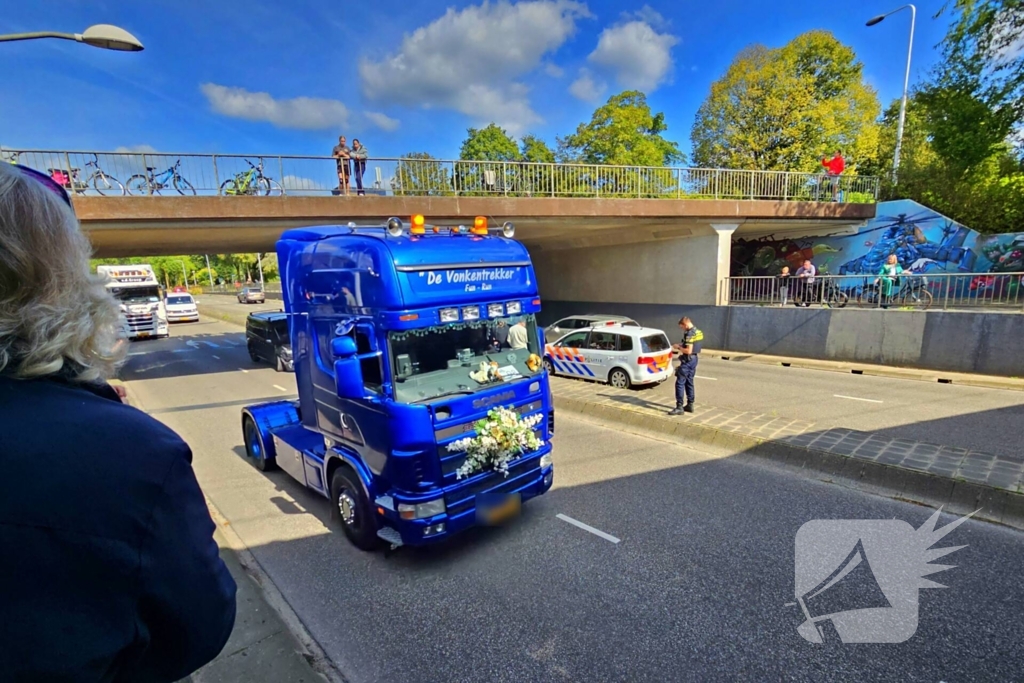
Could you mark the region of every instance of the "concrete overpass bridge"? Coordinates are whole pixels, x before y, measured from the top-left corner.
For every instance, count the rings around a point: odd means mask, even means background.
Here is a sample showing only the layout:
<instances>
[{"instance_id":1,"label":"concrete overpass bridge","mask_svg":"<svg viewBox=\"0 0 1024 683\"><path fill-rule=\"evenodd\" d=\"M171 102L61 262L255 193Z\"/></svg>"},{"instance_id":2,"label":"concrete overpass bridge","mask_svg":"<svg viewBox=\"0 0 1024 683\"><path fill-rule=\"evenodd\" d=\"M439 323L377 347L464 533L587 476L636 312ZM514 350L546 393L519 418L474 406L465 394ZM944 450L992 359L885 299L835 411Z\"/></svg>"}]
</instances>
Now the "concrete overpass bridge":
<instances>
[{"instance_id":1,"label":"concrete overpass bridge","mask_svg":"<svg viewBox=\"0 0 1024 683\"><path fill-rule=\"evenodd\" d=\"M835 188L820 174L657 167L633 167L421 159L370 159L362 178L367 196L356 196L353 174L351 196L338 196L335 160L328 157L77 152L51 151L15 151L17 162L66 177L77 215L100 257L270 251L283 229L305 225L355 222L362 224L421 213L435 223L463 223L477 215L517 224L517 237L531 250L545 297L568 301L722 304L719 282L729 274L730 246L733 236L800 235L849 232L875 215L878 178L858 176L841 177Z\"/></svg>"}]
</instances>

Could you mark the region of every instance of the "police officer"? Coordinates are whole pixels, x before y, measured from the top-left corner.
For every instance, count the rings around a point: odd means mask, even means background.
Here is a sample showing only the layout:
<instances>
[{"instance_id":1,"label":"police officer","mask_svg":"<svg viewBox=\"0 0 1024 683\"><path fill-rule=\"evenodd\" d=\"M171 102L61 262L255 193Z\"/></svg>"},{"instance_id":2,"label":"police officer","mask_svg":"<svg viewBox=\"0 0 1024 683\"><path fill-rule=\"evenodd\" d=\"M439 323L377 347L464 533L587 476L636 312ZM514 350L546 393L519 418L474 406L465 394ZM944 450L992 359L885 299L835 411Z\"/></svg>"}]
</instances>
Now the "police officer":
<instances>
[{"instance_id":1,"label":"police officer","mask_svg":"<svg viewBox=\"0 0 1024 683\"><path fill-rule=\"evenodd\" d=\"M694 413L695 390L694 379L698 361L698 357L702 347L703 333L697 329L690 318L684 316L678 323L683 333L682 344L673 344L673 348L679 352L680 363L676 371L676 381L675 388L676 406L674 410L670 411L668 415L680 415L684 412ZM686 403L684 408L684 392Z\"/></svg>"}]
</instances>

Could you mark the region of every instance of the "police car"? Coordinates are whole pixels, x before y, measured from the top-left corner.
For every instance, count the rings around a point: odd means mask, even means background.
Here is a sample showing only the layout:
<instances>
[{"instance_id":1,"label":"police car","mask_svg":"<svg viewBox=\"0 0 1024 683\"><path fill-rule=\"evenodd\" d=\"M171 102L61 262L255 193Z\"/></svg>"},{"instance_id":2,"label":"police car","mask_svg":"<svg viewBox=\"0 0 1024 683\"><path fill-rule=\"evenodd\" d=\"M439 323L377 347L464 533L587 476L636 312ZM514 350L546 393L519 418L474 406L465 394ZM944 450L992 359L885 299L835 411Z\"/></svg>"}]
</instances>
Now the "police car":
<instances>
[{"instance_id":1,"label":"police car","mask_svg":"<svg viewBox=\"0 0 1024 683\"><path fill-rule=\"evenodd\" d=\"M663 382L672 372L672 347L667 335L659 329L624 325L614 322L607 323L569 333L545 345L544 364L550 374L581 378L608 383L619 388Z\"/></svg>"}]
</instances>

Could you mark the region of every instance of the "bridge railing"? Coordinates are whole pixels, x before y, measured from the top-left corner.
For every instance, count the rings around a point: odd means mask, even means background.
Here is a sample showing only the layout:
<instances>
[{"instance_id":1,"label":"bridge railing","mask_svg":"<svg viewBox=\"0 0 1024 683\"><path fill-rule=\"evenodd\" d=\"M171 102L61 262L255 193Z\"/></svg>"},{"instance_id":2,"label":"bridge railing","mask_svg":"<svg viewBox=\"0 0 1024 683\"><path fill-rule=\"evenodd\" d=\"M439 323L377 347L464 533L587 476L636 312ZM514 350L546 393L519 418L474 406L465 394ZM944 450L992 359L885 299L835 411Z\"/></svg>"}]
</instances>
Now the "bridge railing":
<instances>
[{"instance_id":1,"label":"bridge railing","mask_svg":"<svg viewBox=\"0 0 1024 683\"><path fill-rule=\"evenodd\" d=\"M869 203L877 200L879 185L878 177L846 175L834 180L817 173L714 169L393 158L368 158L361 174L365 194L393 196L459 196L724 199ZM310 196L339 194L339 181L335 158L322 156L258 155L30 150L5 150L3 157L59 178L71 192L85 196L282 195ZM356 168L352 169L349 194L357 193ZM252 167L262 167L259 177Z\"/></svg>"},{"instance_id":2,"label":"bridge railing","mask_svg":"<svg viewBox=\"0 0 1024 683\"><path fill-rule=\"evenodd\" d=\"M991 273L905 273L888 280L875 275L817 275L811 284L806 279L793 276L784 279L774 276L742 276L724 278L719 301L733 305L785 306L796 305L819 305L837 308L848 307L910 309L948 309L985 308L1010 312L1024 312L1024 272Z\"/></svg>"}]
</instances>

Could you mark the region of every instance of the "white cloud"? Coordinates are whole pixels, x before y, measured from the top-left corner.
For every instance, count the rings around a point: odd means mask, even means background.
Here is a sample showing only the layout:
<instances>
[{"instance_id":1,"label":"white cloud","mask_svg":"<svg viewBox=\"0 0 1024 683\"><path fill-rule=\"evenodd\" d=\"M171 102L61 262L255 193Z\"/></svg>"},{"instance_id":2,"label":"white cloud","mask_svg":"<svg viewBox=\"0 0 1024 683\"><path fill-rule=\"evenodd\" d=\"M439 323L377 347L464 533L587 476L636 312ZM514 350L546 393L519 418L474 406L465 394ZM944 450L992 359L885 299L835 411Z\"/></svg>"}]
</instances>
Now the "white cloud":
<instances>
[{"instance_id":1,"label":"white cloud","mask_svg":"<svg viewBox=\"0 0 1024 683\"><path fill-rule=\"evenodd\" d=\"M671 50L680 40L669 33L659 33L649 24L643 21L634 20L604 29L599 38L597 48L588 56L588 61L602 72L613 74L620 87L648 92L655 90L669 75L673 65Z\"/></svg>"},{"instance_id":2,"label":"white cloud","mask_svg":"<svg viewBox=\"0 0 1024 683\"><path fill-rule=\"evenodd\" d=\"M666 30L670 22L666 19L657 11L648 5L644 5L641 9L633 12L624 12L622 16L627 20L637 20L647 24L656 29L661 30Z\"/></svg>"},{"instance_id":3,"label":"white cloud","mask_svg":"<svg viewBox=\"0 0 1024 683\"><path fill-rule=\"evenodd\" d=\"M596 81L593 75L586 69L581 69L579 76L569 87L569 92L576 98L586 102L595 102L600 99L606 87L605 83Z\"/></svg>"},{"instance_id":4,"label":"white cloud","mask_svg":"<svg viewBox=\"0 0 1024 683\"><path fill-rule=\"evenodd\" d=\"M140 145L126 146L119 146L114 151L115 153L124 154L129 154L133 153L137 154L141 153L146 154L153 154L158 153L156 149L150 145L146 144L138 144Z\"/></svg>"},{"instance_id":5,"label":"white cloud","mask_svg":"<svg viewBox=\"0 0 1024 683\"><path fill-rule=\"evenodd\" d=\"M548 62L544 67L544 70L547 75L553 78L561 78L564 74L564 69L553 63Z\"/></svg>"},{"instance_id":6,"label":"white cloud","mask_svg":"<svg viewBox=\"0 0 1024 683\"><path fill-rule=\"evenodd\" d=\"M398 129L400 122L399 120L392 118L382 113L366 111L365 114L366 118L374 125L382 130L390 132Z\"/></svg>"},{"instance_id":7,"label":"white cloud","mask_svg":"<svg viewBox=\"0 0 1024 683\"><path fill-rule=\"evenodd\" d=\"M216 112L231 117L254 121L265 121L281 128L306 129L313 130L336 128L347 125L349 120L349 109L339 100L304 97L285 99L276 99L266 92L253 92L237 87L230 87L205 82L199 87Z\"/></svg>"},{"instance_id":8,"label":"white cloud","mask_svg":"<svg viewBox=\"0 0 1024 683\"><path fill-rule=\"evenodd\" d=\"M458 9L449 8L443 16L405 36L398 51L377 61L364 57L359 65L363 93L369 100L409 106L449 108L466 114L481 123L493 121L516 135L530 125L541 121L528 100L528 89L518 79L538 68L545 56L556 50L575 33L577 19L591 16L585 4L571 0L532 0L511 4L504 0Z\"/></svg>"}]
</instances>

